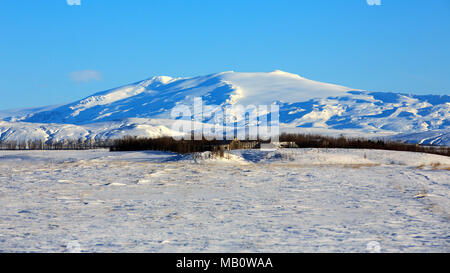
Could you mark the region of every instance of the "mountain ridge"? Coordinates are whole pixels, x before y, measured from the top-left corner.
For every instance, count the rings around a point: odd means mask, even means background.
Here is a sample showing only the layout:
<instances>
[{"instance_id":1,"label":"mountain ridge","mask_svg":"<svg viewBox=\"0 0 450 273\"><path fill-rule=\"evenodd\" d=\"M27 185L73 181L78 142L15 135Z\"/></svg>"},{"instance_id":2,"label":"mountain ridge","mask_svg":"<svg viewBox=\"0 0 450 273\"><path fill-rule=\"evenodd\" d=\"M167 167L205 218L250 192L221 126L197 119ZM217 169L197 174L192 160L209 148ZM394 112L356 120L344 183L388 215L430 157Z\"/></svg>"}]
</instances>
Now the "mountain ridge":
<instances>
[{"instance_id":1,"label":"mountain ridge","mask_svg":"<svg viewBox=\"0 0 450 273\"><path fill-rule=\"evenodd\" d=\"M170 110L180 104L192 105L194 97L201 97L205 106L224 106L240 104L244 105L269 105L275 103L280 106L280 122L283 129L300 132L316 129L325 133L337 131L353 131L362 135L404 135L432 131L448 131L450 127L450 95L421 95L387 92L373 92L327 83L315 81L287 72L276 70L272 72L237 72L227 71L203 76L174 78L167 76L154 76L138 82L99 92L68 104L19 111L12 115L2 114L0 118L3 122L3 135L8 122L12 128L17 123L65 125L70 124L80 127L93 126L98 123L113 124L110 130L115 130L121 122L136 118L141 119L136 126L145 124L144 120L170 119ZM155 136L156 129L145 135L145 130L140 130L138 136ZM93 134L81 134L86 138ZM137 130L132 130L128 133L133 134Z\"/></svg>"}]
</instances>

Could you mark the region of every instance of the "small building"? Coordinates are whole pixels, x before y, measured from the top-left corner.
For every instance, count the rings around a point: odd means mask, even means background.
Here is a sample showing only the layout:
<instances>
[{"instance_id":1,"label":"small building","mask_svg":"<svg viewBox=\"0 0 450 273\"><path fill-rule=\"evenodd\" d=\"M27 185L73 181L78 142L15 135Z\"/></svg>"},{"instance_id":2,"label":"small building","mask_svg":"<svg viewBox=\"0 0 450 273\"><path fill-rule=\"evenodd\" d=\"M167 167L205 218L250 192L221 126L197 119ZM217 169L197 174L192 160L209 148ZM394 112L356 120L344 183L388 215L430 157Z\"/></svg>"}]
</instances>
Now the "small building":
<instances>
[{"instance_id":1,"label":"small building","mask_svg":"<svg viewBox=\"0 0 450 273\"><path fill-rule=\"evenodd\" d=\"M260 150L263 151L274 151L278 149L278 145L274 143L261 143L260 146Z\"/></svg>"}]
</instances>

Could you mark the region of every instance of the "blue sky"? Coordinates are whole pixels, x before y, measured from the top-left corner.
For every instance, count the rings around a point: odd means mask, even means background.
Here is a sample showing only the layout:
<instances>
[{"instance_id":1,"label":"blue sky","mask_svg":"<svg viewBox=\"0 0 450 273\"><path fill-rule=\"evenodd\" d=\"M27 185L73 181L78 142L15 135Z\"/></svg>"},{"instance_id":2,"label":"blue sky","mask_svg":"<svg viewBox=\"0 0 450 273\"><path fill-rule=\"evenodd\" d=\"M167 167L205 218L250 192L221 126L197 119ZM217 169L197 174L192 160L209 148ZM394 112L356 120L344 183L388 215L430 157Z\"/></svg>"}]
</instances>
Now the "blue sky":
<instances>
[{"instance_id":1,"label":"blue sky","mask_svg":"<svg viewBox=\"0 0 450 273\"><path fill-rule=\"evenodd\" d=\"M65 0L1 0L0 13L0 109L16 108L65 103L87 96L95 92L137 81L156 75L181 76L195 76L230 70L242 72L268 72L278 69L294 73L315 80L340 84L355 88L377 91L390 91L421 94L450 94L450 0L381 0L381 6L369 6L365 0L263 0L191 1L157 0L81 0L81 6L69 6Z\"/></svg>"}]
</instances>

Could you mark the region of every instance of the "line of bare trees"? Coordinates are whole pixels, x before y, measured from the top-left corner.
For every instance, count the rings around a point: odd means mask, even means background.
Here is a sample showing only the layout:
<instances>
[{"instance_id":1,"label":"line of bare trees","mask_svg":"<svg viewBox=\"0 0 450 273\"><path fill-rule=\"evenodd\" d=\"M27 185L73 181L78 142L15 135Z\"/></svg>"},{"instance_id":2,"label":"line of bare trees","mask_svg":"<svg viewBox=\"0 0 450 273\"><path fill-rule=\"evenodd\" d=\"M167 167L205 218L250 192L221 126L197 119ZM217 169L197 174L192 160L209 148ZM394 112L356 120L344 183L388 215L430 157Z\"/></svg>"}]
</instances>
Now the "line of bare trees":
<instances>
[{"instance_id":1,"label":"line of bare trees","mask_svg":"<svg viewBox=\"0 0 450 273\"><path fill-rule=\"evenodd\" d=\"M301 134L282 134L280 137L280 141L289 142L294 142L300 148L337 148L360 149L371 149L390 150L403 151L418 152L450 156L450 147L444 146L430 146L414 144L410 144L402 142L377 139L375 140L363 138L350 138L342 136L337 137L317 135Z\"/></svg>"},{"instance_id":2,"label":"line of bare trees","mask_svg":"<svg viewBox=\"0 0 450 273\"><path fill-rule=\"evenodd\" d=\"M149 150L168 151L182 154L200 152L209 151L222 153L226 150L249 148L253 148L257 145L257 141L241 141L235 140L231 141L217 140L208 140L204 138L200 140L176 140L171 137L147 138L140 138L127 136L121 139L116 139L110 149L110 151L130 151Z\"/></svg>"},{"instance_id":3,"label":"line of bare trees","mask_svg":"<svg viewBox=\"0 0 450 273\"><path fill-rule=\"evenodd\" d=\"M0 150L82 150L102 148L108 148L112 151L130 151L149 150L168 151L182 154L209 151L223 155L225 150L258 148L261 143L266 143L267 141L258 140L254 141L245 140L241 141L207 140L204 138L201 140L176 140L171 137L145 138L141 138L130 136L114 140L103 140L85 139L53 141L32 140L0 142ZM404 151L419 152L450 156L450 147L442 146L427 146L379 139L375 140L362 138L351 138L342 136L336 137L319 135L301 134L281 134L278 140L282 143L291 143L282 147L315 148L340 148L363 149L374 149Z\"/></svg>"},{"instance_id":4,"label":"line of bare trees","mask_svg":"<svg viewBox=\"0 0 450 273\"><path fill-rule=\"evenodd\" d=\"M8 141L0 141L0 150L84 150L102 148L110 148L113 142L108 140L96 140L90 139L86 140L82 139L74 140L47 141L36 139L34 140L24 140L16 141L18 140Z\"/></svg>"},{"instance_id":5,"label":"line of bare trees","mask_svg":"<svg viewBox=\"0 0 450 273\"><path fill-rule=\"evenodd\" d=\"M318 135L300 134L281 134L279 138L279 142L289 144L281 146L291 148L295 147L302 148L336 148L359 149L371 149L390 150L418 152L450 156L450 147L442 146L426 146L411 144L395 141L389 141L380 139L374 140L362 138L350 138L342 136L336 137ZM110 148L111 151L125 151L150 150L169 151L179 153L190 153L208 151L216 152L223 156L224 150L245 149L257 148L262 143L269 142L264 140L250 141L246 140L242 141L236 141L208 140L204 139L200 140L175 140L171 137L149 138L126 137L121 139L115 140Z\"/></svg>"}]
</instances>

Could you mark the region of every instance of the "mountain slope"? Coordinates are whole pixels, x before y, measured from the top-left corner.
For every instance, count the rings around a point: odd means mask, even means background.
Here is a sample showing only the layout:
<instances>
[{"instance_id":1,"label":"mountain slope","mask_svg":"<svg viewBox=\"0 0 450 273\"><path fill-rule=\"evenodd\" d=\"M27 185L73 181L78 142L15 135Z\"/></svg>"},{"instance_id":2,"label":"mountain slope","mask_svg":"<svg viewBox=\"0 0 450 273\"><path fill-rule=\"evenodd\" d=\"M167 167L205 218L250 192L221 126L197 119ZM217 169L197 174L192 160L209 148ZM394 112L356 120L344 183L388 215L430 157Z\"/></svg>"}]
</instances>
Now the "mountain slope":
<instances>
[{"instance_id":1,"label":"mountain slope","mask_svg":"<svg viewBox=\"0 0 450 273\"><path fill-rule=\"evenodd\" d=\"M120 138L131 135L151 137L168 136L175 136L181 134L170 129L171 120L159 119L154 120L150 119L136 119L124 119L120 121L112 122L102 122L94 123L82 126L79 125L67 124L15 122L0 121L0 142L17 141L25 141L39 139L45 141L58 142L65 140L107 140Z\"/></svg>"},{"instance_id":2,"label":"mountain slope","mask_svg":"<svg viewBox=\"0 0 450 273\"><path fill-rule=\"evenodd\" d=\"M108 121L131 117L150 118L169 118L170 110L179 103L192 104L193 97L202 97L205 104L223 105L228 104L253 104L257 105L273 103L274 99L285 102L308 100L314 98L324 98L330 96L344 95L350 88L312 81L293 74L279 71L268 73L243 73L227 72L191 78L154 77L137 83L98 93L70 104L64 105L49 111L42 111L19 117L8 119L12 121L24 121L28 122L84 124L101 121Z\"/></svg>"},{"instance_id":3,"label":"mountain slope","mask_svg":"<svg viewBox=\"0 0 450 273\"><path fill-rule=\"evenodd\" d=\"M450 146L450 129L446 129L448 130L432 131L421 132L415 133L411 133L401 134L390 137L390 139L404 141L410 143L414 143L428 145L439 145Z\"/></svg>"},{"instance_id":4,"label":"mountain slope","mask_svg":"<svg viewBox=\"0 0 450 273\"><path fill-rule=\"evenodd\" d=\"M281 70L268 73L248 73L226 72L189 78L173 78L164 76L154 77L132 84L98 93L67 105L23 111L17 111L8 116L3 111L2 118L10 125L3 125L4 128L26 123L26 128L31 128L33 123L44 124L52 123L54 127L63 124L71 124L83 128L92 127L99 123L104 124L104 132L122 127L125 120L130 127L145 125L146 120L169 119L171 109L180 104L192 105L194 97L202 97L204 105L218 105L222 106L239 104L268 105L275 103L280 106L280 122L285 130L301 132L315 130L322 132L350 131L359 134L382 135L407 134L431 131L444 131L450 129L450 95L419 95L362 91L341 86L313 81ZM156 129L146 135L145 131L130 130L129 133L145 136L155 135ZM83 137L98 135L94 134L82 134ZM139 118L135 124L131 120ZM154 123L149 121L148 127Z\"/></svg>"}]
</instances>

